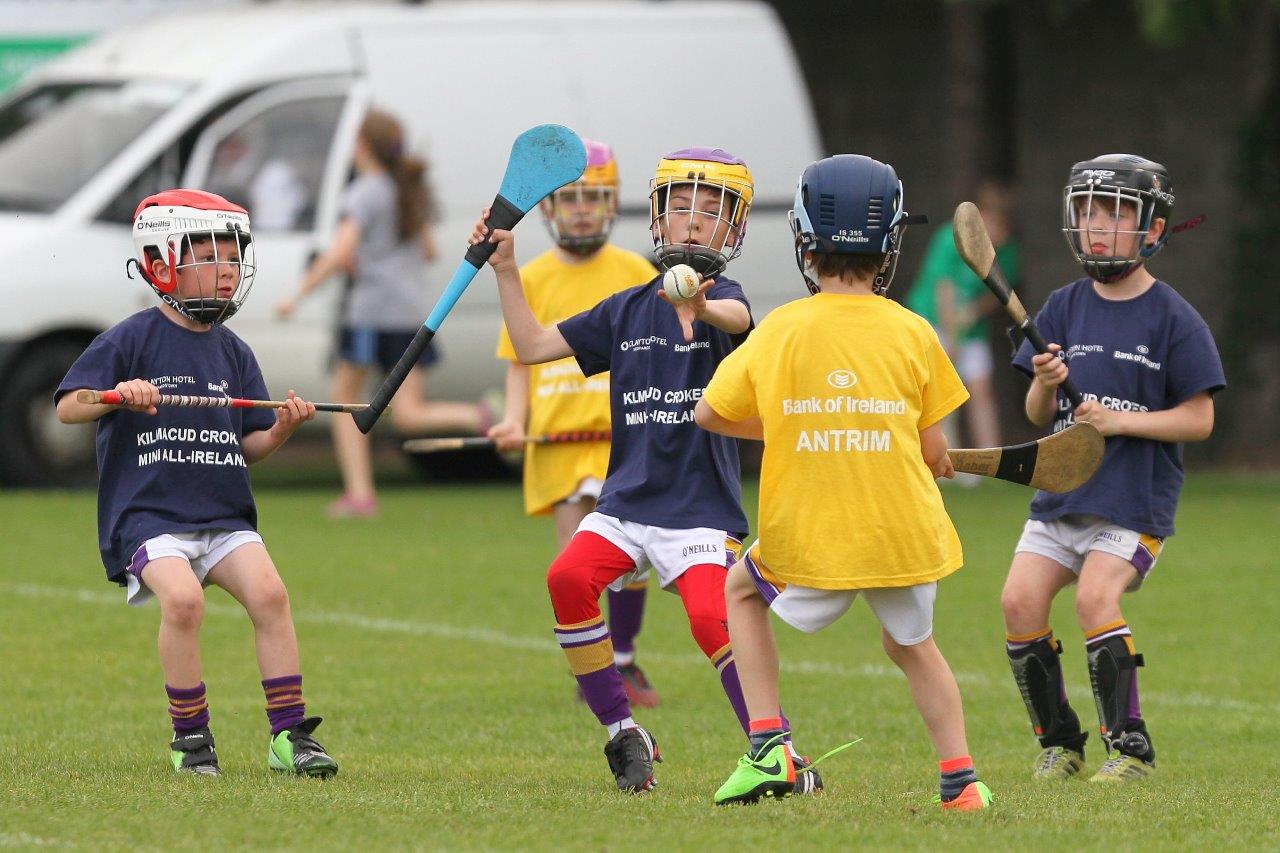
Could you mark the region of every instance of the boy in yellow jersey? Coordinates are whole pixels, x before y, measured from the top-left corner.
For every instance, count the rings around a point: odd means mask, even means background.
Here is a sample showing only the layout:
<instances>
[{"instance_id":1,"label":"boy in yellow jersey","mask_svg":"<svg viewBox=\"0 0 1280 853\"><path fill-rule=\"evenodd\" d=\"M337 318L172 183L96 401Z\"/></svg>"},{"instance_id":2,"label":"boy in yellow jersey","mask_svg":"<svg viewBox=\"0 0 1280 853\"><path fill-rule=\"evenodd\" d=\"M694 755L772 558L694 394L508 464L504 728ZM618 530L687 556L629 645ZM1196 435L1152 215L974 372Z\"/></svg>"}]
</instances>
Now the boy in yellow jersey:
<instances>
[{"instance_id":1,"label":"boy in yellow jersey","mask_svg":"<svg viewBox=\"0 0 1280 853\"><path fill-rule=\"evenodd\" d=\"M715 803L753 802L764 796L788 796L796 787L796 769L783 743L787 733L779 708L777 653L768 612L809 633L831 624L863 594L882 625L884 650L903 671L939 758L942 809L973 810L988 806L991 796L968 755L961 699L954 677L932 638L932 614L938 581L962 566L962 550L933 478L954 476L941 421L969 397L928 322L883 296L893 275L907 217L901 183L891 167L862 155L840 155L812 163L801 176L791 217L797 260L812 296L772 311L746 342L721 363L695 410L698 425L721 434L765 440L757 541L731 570L725 590L730 637L750 718L750 749L715 796Z\"/></svg>"},{"instance_id":2,"label":"boy in yellow jersey","mask_svg":"<svg viewBox=\"0 0 1280 853\"><path fill-rule=\"evenodd\" d=\"M500 334L496 357L507 360L505 416L487 432L501 451L524 451L524 496L527 515L553 515L559 552L564 550L583 519L595 509L609 464L609 441L525 445L526 435L609 431L610 425L608 373L586 378L573 357L530 366L519 363L504 324ZM612 150L604 143L584 139L589 162L581 179L556 191L541 204L541 211L556 246L533 259L519 270L525 295L539 324L553 324L590 309L614 293L651 280L658 272L643 256L607 243L618 209L618 170ZM612 635L614 659L632 705L654 708L660 699L635 660L635 639L642 625L647 585L645 578L609 592L609 630Z\"/></svg>"}]
</instances>

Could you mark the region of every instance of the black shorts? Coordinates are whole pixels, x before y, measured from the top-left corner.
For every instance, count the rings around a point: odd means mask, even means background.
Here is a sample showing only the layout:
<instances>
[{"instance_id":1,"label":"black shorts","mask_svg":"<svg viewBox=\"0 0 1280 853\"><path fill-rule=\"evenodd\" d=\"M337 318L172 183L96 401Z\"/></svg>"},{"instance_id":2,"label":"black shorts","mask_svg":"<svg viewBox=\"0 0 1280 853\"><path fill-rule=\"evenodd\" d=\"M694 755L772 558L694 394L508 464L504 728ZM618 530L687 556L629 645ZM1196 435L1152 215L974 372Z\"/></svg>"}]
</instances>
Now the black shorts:
<instances>
[{"instance_id":1,"label":"black shorts","mask_svg":"<svg viewBox=\"0 0 1280 853\"><path fill-rule=\"evenodd\" d=\"M408 332L388 331L359 327L345 327L341 330L338 353L339 359L361 366L379 365L384 371L388 371L396 364L415 336L417 330ZM417 360L417 366L429 367L439 361L439 354L432 340Z\"/></svg>"}]
</instances>

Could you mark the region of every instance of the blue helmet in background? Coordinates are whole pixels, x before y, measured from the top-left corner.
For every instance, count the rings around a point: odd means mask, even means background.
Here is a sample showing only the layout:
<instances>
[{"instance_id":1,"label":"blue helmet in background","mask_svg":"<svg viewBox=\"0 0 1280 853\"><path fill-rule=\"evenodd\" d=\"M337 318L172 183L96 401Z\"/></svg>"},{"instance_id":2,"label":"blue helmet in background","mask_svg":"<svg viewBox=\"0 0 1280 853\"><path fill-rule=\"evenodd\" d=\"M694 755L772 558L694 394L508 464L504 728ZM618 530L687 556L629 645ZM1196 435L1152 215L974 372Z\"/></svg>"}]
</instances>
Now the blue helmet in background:
<instances>
[{"instance_id":1,"label":"blue helmet in background","mask_svg":"<svg viewBox=\"0 0 1280 853\"><path fill-rule=\"evenodd\" d=\"M804 256L805 252L841 254L884 255L884 260L873 282L873 292L882 295L888 288L895 270L904 229L908 223L924 221L924 217L909 217L905 210L902 184L891 166L864 155L840 154L811 163L800 176L789 220L794 239L797 264L811 293L818 293L818 287L807 271Z\"/></svg>"}]
</instances>

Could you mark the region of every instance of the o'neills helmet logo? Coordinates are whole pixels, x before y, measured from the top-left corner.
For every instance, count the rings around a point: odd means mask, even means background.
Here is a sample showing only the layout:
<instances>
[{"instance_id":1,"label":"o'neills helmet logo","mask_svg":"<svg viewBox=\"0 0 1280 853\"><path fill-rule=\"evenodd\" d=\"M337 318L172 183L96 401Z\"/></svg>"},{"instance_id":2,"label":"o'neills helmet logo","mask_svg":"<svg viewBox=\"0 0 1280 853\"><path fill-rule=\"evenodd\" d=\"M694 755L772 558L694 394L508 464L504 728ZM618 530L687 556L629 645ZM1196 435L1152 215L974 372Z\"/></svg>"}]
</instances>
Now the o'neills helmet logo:
<instances>
[{"instance_id":1,"label":"o'neills helmet logo","mask_svg":"<svg viewBox=\"0 0 1280 853\"><path fill-rule=\"evenodd\" d=\"M843 389L851 387L857 383L857 376L851 371L838 369L830 372L826 377L827 381L831 386L839 389Z\"/></svg>"}]
</instances>

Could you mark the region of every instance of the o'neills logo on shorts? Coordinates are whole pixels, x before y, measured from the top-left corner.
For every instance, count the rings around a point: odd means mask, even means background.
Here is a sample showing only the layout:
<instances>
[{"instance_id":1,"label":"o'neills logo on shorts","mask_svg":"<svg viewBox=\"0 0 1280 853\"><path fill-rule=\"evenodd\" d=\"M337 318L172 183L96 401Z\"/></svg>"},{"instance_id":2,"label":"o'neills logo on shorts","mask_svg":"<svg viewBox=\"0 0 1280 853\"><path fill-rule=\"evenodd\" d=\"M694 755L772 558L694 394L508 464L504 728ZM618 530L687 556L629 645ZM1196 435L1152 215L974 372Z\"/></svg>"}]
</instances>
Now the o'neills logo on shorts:
<instances>
[{"instance_id":1,"label":"o'neills logo on shorts","mask_svg":"<svg viewBox=\"0 0 1280 853\"><path fill-rule=\"evenodd\" d=\"M682 556L686 557L694 555L705 554L718 554L721 547L717 544L697 544L684 547L682 550Z\"/></svg>"}]
</instances>

